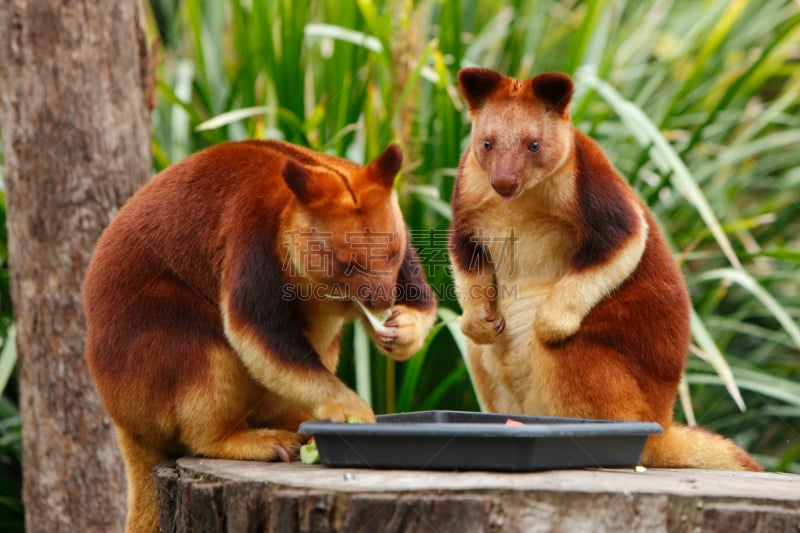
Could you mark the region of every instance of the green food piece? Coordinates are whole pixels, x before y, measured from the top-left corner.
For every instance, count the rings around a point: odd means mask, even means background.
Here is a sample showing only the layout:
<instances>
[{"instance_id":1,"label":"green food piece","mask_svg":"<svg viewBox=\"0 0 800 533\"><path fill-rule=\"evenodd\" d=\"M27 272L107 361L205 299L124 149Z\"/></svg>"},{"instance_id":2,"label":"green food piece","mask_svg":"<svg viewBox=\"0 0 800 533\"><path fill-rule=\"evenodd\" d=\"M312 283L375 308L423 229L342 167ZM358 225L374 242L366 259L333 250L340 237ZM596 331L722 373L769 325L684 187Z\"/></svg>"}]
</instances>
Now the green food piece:
<instances>
[{"instance_id":1,"label":"green food piece","mask_svg":"<svg viewBox=\"0 0 800 533\"><path fill-rule=\"evenodd\" d=\"M321 459L315 441L313 438L306 444L300 446L300 459L303 464L321 464ZM353 416L347 417L347 423L359 423L359 419Z\"/></svg>"},{"instance_id":2,"label":"green food piece","mask_svg":"<svg viewBox=\"0 0 800 533\"><path fill-rule=\"evenodd\" d=\"M308 443L300 447L300 459L303 464L319 464L321 461L319 453L315 442L313 440Z\"/></svg>"}]
</instances>

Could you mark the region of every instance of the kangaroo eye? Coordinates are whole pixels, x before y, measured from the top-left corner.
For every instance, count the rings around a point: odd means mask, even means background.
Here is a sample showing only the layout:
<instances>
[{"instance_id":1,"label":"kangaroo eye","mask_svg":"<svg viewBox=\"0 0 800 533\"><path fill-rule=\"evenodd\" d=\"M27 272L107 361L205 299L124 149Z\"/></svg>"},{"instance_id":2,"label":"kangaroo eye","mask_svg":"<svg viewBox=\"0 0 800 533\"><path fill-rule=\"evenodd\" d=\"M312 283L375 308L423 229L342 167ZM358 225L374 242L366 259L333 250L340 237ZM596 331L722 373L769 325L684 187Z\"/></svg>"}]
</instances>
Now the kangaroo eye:
<instances>
[{"instance_id":1,"label":"kangaroo eye","mask_svg":"<svg viewBox=\"0 0 800 533\"><path fill-rule=\"evenodd\" d=\"M483 144L484 149L487 151L491 150L492 149L492 145L491 141L487 140L485 140Z\"/></svg>"},{"instance_id":2,"label":"kangaroo eye","mask_svg":"<svg viewBox=\"0 0 800 533\"><path fill-rule=\"evenodd\" d=\"M531 152L538 152L540 148L540 143L537 141L532 141L528 148Z\"/></svg>"}]
</instances>

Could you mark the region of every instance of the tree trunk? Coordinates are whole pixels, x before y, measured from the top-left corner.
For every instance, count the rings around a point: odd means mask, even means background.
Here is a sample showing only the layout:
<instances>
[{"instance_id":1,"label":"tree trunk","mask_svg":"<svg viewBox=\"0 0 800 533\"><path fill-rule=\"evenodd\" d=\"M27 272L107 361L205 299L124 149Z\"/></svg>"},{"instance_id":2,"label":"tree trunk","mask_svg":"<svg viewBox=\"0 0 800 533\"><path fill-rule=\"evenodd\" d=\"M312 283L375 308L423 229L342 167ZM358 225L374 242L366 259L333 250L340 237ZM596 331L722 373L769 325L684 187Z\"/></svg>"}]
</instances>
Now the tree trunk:
<instances>
[{"instance_id":1,"label":"tree trunk","mask_svg":"<svg viewBox=\"0 0 800 533\"><path fill-rule=\"evenodd\" d=\"M18 337L20 406L23 429L24 499L27 531L111 531L123 529L125 507L125 483L122 465L110 423L91 382L83 355L85 322L80 295L82 280L94 243L117 209L149 176L151 165L147 50L138 2L27 0L6 0L0 4L0 69L11 283Z\"/></svg>"}]
</instances>

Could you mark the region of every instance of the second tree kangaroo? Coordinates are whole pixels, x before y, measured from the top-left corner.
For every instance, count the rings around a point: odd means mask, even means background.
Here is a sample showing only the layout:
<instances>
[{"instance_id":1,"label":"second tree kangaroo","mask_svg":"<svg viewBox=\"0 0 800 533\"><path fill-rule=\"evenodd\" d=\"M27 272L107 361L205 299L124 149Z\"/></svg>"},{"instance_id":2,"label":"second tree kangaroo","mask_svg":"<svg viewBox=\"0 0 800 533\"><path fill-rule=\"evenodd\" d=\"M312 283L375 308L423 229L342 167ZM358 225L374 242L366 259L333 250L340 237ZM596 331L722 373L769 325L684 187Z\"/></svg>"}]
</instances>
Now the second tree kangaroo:
<instances>
[{"instance_id":1,"label":"second tree kangaroo","mask_svg":"<svg viewBox=\"0 0 800 533\"><path fill-rule=\"evenodd\" d=\"M487 69L463 69L457 77L472 120L471 141L461 161L453 195L452 258L463 316L461 326L468 339L468 361L481 406L493 412L659 422L665 434L648 438L641 462L646 466L757 470L761 467L737 445L717 434L673 423L673 408L690 341L690 302L683 278L650 212L608 160L599 146L573 126L568 109L574 87L569 77L560 73L546 73L521 82Z\"/></svg>"}]
</instances>

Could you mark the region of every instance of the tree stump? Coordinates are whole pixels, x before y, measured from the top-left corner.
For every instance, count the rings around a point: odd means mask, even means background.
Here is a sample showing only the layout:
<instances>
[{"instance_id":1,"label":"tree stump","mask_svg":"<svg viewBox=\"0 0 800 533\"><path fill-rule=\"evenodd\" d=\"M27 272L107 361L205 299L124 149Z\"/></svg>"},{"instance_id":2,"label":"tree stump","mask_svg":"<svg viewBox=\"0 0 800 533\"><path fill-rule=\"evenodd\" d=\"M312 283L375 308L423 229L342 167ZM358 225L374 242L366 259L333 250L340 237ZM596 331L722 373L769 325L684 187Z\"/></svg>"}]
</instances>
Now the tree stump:
<instances>
[{"instance_id":1,"label":"tree stump","mask_svg":"<svg viewBox=\"0 0 800 533\"><path fill-rule=\"evenodd\" d=\"M345 469L309 465L186 458L160 466L155 469L162 532L373 532L467 532L590 531L594 533L628 531L794 532L800 532L800 476L786 474L691 470L650 469L643 472L618 469L572 470L520 473Z\"/></svg>"}]
</instances>

